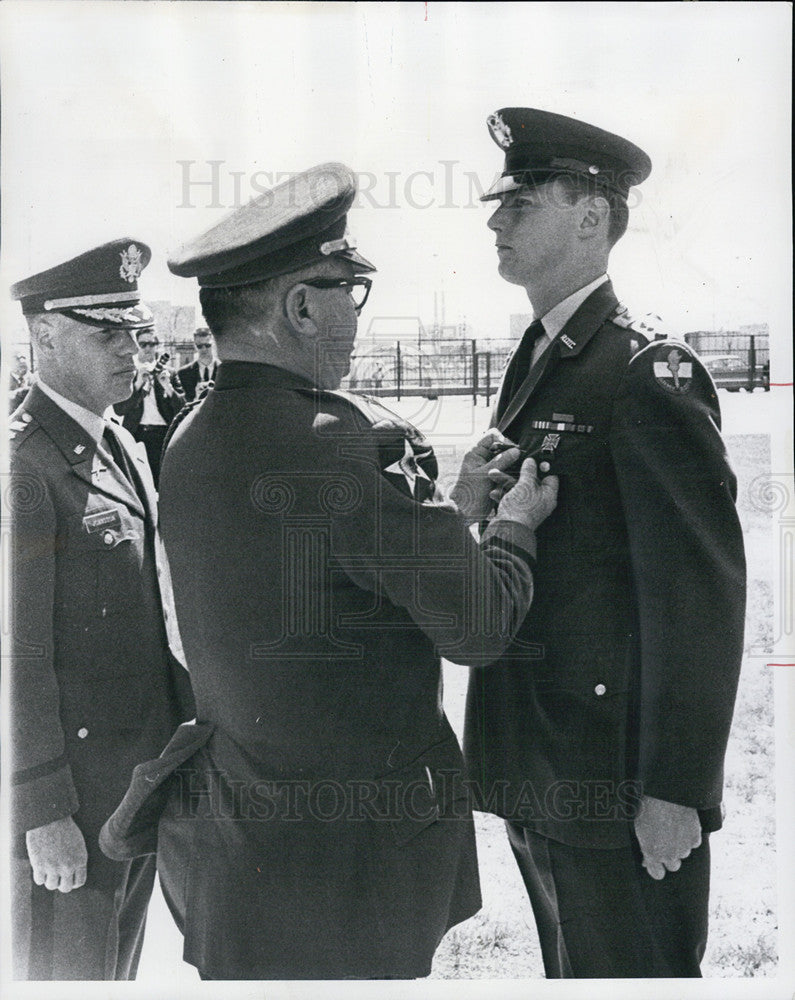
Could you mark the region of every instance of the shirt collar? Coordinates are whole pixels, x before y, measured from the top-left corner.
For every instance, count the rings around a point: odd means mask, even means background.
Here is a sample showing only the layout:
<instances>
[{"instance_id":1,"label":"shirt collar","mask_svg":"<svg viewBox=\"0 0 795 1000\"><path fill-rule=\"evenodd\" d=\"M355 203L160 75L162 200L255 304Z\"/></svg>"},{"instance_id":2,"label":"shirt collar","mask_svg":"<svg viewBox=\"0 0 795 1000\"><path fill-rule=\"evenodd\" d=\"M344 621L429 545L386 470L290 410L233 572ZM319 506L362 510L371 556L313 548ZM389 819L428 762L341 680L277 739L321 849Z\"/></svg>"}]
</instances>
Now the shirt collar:
<instances>
[{"instance_id":1,"label":"shirt collar","mask_svg":"<svg viewBox=\"0 0 795 1000\"><path fill-rule=\"evenodd\" d=\"M84 430L98 444L102 438L105 426L105 422L103 418L71 400L66 398L47 385L43 380L39 379L38 385L43 392Z\"/></svg>"},{"instance_id":2,"label":"shirt collar","mask_svg":"<svg viewBox=\"0 0 795 1000\"><path fill-rule=\"evenodd\" d=\"M577 310L593 291L608 280L608 275L605 273L585 286L576 291L560 302L540 318L543 324L547 338L551 341L559 334Z\"/></svg>"}]
</instances>

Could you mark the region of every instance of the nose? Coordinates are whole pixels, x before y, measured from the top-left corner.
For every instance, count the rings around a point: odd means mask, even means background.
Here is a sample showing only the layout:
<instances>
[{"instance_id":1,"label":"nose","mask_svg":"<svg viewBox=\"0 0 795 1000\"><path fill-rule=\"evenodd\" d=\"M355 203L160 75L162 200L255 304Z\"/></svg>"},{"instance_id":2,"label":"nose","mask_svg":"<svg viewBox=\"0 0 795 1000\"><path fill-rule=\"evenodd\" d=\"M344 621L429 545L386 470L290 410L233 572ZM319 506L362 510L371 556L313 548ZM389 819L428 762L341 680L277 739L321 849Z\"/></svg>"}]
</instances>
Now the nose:
<instances>
[{"instance_id":1,"label":"nose","mask_svg":"<svg viewBox=\"0 0 795 1000\"><path fill-rule=\"evenodd\" d=\"M503 206L501 202L489 218L487 222L487 227L493 231L496 232L500 231L503 226L503 213L502 215Z\"/></svg>"},{"instance_id":2,"label":"nose","mask_svg":"<svg viewBox=\"0 0 795 1000\"><path fill-rule=\"evenodd\" d=\"M121 353L124 355L134 355L138 353L139 348L133 330L122 331L121 346Z\"/></svg>"}]
</instances>

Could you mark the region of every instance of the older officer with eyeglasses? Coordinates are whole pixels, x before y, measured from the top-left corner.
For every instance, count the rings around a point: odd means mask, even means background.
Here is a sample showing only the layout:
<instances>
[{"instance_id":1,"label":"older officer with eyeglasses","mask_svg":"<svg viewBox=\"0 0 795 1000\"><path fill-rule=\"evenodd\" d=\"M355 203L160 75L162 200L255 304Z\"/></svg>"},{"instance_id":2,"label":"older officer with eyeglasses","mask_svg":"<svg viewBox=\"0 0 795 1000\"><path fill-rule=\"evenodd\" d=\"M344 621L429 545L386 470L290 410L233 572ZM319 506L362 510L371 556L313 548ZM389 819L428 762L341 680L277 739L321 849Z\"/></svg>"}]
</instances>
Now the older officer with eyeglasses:
<instances>
[{"instance_id":1,"label":"older officer with eyeglasses","mask_svg":"<svg viewBox=\"0 0 795 1000\"><path fill-rule=\"evenodd\" d=\"M240 210L170 259L172 272L199 278L202 308L222 361L215 386L176 427L166 447L161 483L162 529L173 572L179 621L198 701L197 726L181 728L163 757L139 768L126 799L105 827L102 844L115 857L156 850L162 886L185 938L184 956L207 979L409 978L428 975L435 948L448 928L477 912L480 902L471 811L462 782L463 756L441 705L440 654L463 663L487 663L502 651L531 600L534 529L555 505L556 481L537 482L532 459L522 469L520 486L506 495L480 546L467 528L488 510L493 473L520 457L517 448L493 456L494 432L469 454L452 503L438 492L434 453L418 431L374 401L338 390L349 367L359 311L366 301L374 268L345 238L346 216L356 194L355 177L342 164L327 164L296 176Z\"/></svg>"}]
</instances>

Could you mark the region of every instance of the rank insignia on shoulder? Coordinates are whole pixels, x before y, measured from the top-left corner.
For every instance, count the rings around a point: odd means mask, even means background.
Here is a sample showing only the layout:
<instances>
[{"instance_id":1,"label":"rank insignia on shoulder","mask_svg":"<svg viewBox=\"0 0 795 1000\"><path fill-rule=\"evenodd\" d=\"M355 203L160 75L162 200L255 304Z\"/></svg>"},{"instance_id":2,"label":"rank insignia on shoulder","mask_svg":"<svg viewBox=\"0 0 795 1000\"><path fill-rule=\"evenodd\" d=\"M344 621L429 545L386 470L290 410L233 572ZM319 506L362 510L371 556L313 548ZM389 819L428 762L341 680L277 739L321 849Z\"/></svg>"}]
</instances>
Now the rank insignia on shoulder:
<instances>
[{"instance_id":1,"label":"rank insignia on shoulder","mask_svg":"<svg viewBox=\"0 0 795 1000\"><path fill-rule=\"evenodd\" d=\"M620 302L608 319L616 325L626 329L630 329L642 335L648 340L660 340L667 339L668 335L662 328L663 324L660 317L650 312L639 318L631 315L627 307Z\"/></svg>"},{"instance_id":2,"label":"rank insignia on shoulder","mask_svg":"<svg viewBox=\"0 0 795 1000\"><path fill-rule=\"evenodd\" d=\"M693 368L692 361L688 352L679 346L662 345L655 350L653 357L653 369L656 380L666 390L673 393L686 393L690 388L692 380Z\"/></svg>"}]
</instances>

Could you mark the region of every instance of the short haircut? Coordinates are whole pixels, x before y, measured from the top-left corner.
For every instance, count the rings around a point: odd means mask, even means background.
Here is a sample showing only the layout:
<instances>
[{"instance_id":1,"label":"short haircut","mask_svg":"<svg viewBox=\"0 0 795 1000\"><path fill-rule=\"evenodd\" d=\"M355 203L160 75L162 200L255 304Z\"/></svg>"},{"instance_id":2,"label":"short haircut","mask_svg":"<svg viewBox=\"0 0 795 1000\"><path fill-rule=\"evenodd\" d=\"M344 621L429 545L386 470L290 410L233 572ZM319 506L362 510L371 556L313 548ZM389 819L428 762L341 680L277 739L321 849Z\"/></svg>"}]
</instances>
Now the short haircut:
<instances>
[{"instance_id":1,"label":"short haircut","mask_svg":"<svg viewBox=\"0 0 795 1000\"><path fill-rule=\"evenodd\" d=\"M299 272L270 278L250 284L227 287L205 287L200 289L200 304L205 321L216 340L220 339L230 327L241 320L259 322L273 314L276 309L280 309L285 288L300 281L301 277Z\"/></svg>"},{"instance_id":2,"label":"short haircut","mask_svg":"<svg viewBox=\"0 0 795 1000\"><path fill-rule=\"evenodd\" d=\"M614 246L627 230L629 218L629 211L627 202L624 196L590 178L579 175L565 174L559 178L562 182L562 186L570 198L572 204L584 197L593 197L597 196L605 198L609 207L609 215L607 236L610 247Z\"/></svg>"}]
</instances>

